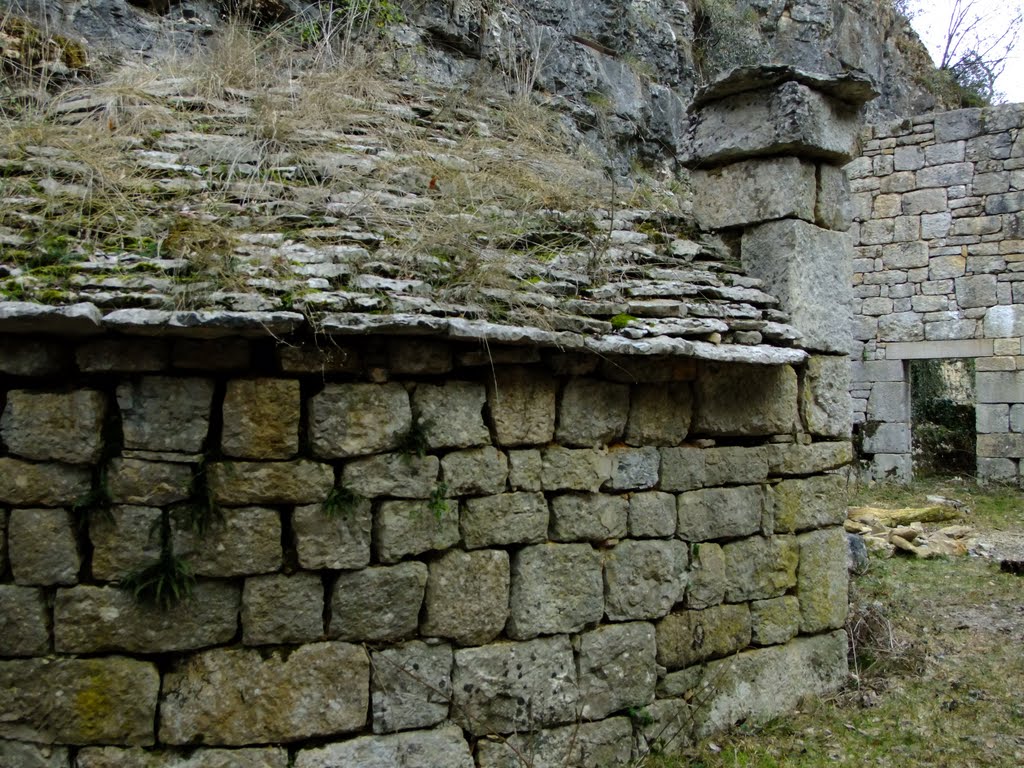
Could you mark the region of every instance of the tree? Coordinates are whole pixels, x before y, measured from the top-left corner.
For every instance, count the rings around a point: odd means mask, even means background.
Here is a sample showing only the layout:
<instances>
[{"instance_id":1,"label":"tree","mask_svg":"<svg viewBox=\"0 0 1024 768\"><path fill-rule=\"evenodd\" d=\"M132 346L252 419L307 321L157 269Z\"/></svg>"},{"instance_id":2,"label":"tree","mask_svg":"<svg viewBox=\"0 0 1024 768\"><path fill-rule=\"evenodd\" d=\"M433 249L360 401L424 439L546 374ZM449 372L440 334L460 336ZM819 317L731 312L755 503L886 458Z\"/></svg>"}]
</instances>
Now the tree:
<instances>
[{"instance_id":1,"label":"tree","mask_svg":"<svg viewBox=\"0 0 1024 768\"><path fill-rule=\"evenodd\" d=\"M1024 14L1020 6L1007 8L986 7L978 0L954 0L943 39L942 54L938 66L940 72L947 73L959 90L964 105L988 104L999 100L1000 95L996 89L996 82L1004 70L1007 61L1019 40Z\"/></svg>"}]
</instances>

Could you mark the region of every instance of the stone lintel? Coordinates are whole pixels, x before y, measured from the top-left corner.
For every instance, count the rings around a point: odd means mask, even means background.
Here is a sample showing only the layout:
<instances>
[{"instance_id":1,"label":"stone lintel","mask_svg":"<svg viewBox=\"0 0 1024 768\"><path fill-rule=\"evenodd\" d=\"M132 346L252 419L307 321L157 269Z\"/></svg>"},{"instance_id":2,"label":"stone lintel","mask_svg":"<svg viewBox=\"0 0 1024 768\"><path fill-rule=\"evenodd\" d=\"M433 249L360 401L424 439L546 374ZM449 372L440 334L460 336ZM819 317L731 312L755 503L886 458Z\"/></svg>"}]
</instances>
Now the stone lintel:
<instances>
[{"instance_id":1,"label":"stone lintel","mask_svg":"<svg viewBox=\"0 0 1024 768\"><path fill-rule=\"evenodd\" d=\"M993 339L965 339L961 340L906 342L889 343L885 346L887 360L923 359L956 358L988 357L993 355Z\"/></svg>"}]
</instances>

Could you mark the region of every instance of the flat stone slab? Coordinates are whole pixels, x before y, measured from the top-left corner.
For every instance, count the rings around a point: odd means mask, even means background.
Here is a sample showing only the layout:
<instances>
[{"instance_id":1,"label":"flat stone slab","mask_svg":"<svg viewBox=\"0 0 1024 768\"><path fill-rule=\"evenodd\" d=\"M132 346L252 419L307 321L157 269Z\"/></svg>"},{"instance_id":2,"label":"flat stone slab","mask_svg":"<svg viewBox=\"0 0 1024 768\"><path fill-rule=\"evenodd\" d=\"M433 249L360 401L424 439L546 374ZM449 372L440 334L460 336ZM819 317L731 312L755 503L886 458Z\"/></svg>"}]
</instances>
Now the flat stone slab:
<instances>
[{"instance_id":1,"label":"flat stone slab","mask_svg":"<svg viewBox=\"0 0 1024 768\"><path fill-rule=\"evenodd\" d=\"M102 333L102 314L96 306L90 303L81 303L61 307L37 304L30 302L0 302L0 333L50 333L56 335L79 336Z\"/></svg>"},{"instance_id":2,"label":"flat stone slab","mask_svg":"<svg viewBox=\"0 0 1024 768\"><path fill-rule=\"evenodd\" d=\"M302 314L291 312L227 311L178 311L135 309L114 310L102 318L102 324L105 328L127 334L151 336L184 336L207 339L228 336L262 337L288 334L300 328L306 321Z\"/></svg>"}]
</instances>

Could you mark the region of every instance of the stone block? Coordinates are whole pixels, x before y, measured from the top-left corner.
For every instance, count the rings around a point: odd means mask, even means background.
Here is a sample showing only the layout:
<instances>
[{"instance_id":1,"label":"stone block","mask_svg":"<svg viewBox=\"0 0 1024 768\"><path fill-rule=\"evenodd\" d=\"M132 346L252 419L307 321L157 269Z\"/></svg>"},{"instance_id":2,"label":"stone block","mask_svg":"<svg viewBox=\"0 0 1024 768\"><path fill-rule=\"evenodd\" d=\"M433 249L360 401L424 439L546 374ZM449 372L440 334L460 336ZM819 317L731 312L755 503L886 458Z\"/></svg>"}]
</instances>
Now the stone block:
<instances>
[{"instance_id":1,"label":"stone block","mask_svg":"<svg viewBox=\"0 0 1024 768\"><path fill-rule=\"evenodd\" d=\"M606 768L610 766L627 765L631 759L632 739L632 724L627 717L615 717L592 723L584 722L559 728L547 729L512 735L506 740L480 740L477 745L477 765L481 768L522 768L522 756L529 756L533 768L561 768L568 765L577 768Z\"/></svg>"},{"instance_id":2,"label":"stone block","mask_svg":"<svg viewBox=\"0 0 1024 768\"><path fill-rule=\"evenodd\" d=\"M814 223L823 228L839 231L846 231L850 228L853 218L853 211L850 199L850 186L846 175L840 167L825 163L817 165L817 193L814 212Z\"/></svg>"},{"instance_id":3,"label":"stone block","mask_svg":"<svg viewBox=\"0 0 1024 768\"><path fill-rule=\"evenodd\" d=\"M910 419L910 399L909 384L905 382L876 382L872 388L868 403L867 415L869 420L884 422L895 422L908 423Z\"/></svg>"},{"instance_id":4,"label":"stone block","mask_svg":"<svg viewBox=\"0 0 1024 768\"><path fill-rule=\"evenodd\" d=\"M512 562L512 578L510 602L510 616L506 631L509 637L519 640L545 634L577 632L590 623L599 621L604 613L604 592L600 554L585 543L557 544L548 543L525 547L514 554Z\"/></svg>"},{"instance_id":5,"label":"stone block","mask_svg":"<svg viewBox=\"0 0 1024 768\"><path fill-rule=\"evenodd\" d=\"M460 519L460 528L464 545L468 550L487 546L542 542L547 538L549 514L547 502L543 494L521 492L465 500Z\"/></svg>"},{"instance_id":6,"label":"stone block","mask_svg":"<svg viewBox=\"0 0 1024 768\"><path fill-rule=\"evenodd\" d=\"M1011 184L1011 177L1010 173L1001 171L986 173L980 173L976 171L970 191L974 196L992 195L996 195L1005 193L1009 191Z\"/></svg>"},{"instance_id":7,"label":"stone block","mask_svg":"<svg viewBox=\"0 0 1024 768\"><path fill-rule=\"evenodd\" d=\"M625 496L603 494L587 493L585 494L566 494L554 496L551 500L551 538L556 541L592 541L597 542L625 537L627 531L628 501Z\"/></svg>"},{"instance_id":8,"label":"stone block","mask_svg":"<svg viewBox=\"0 0 1024 768\"><path fill-rule=\"evenodd\" d=\"M69 585L77 582L81 561L74 533L74 523L70 513L62 509L15 509L10 511L7 534L8 542L8 557L15 584L36 586Z\"/></svg>"},{"instance_id":9,"label":"stone block","mask_svg":"<svg viewBox=\"0 0 1024 768\"><path fill-rule=\"evenodd\" d=\"M311 504L325 501L334 485L334 469L330 465L303 459L284 462L216 462L207 466L207 476L209 488L216 503L228 506L259 504Z\"/></svg>"},{"instance_id":10,"label":"stone block","mask_svg":"<svg viewBox=\"0 0 1024 768\"><path fill-rule=\"evenodd\" d=\"M100 339L96 341L87 341L75 350L75 360L78 364L78 369L85 373L109 373L113 372L134 373L150 373L166 369L170 358L170 350L166 343L152 339Z\"/></svg>"},{"instance_id":11,"label":"stone block","mask_svg":"<svg viewBox=\"0 0 1024 768\"><path fill-rule=\"evenodd\" d=\"M903 214L912 215L946 212L947 208L947 193L945 188L934 188L930 189L922 189L903 193Z\"/></svg>"},{"instance_id":12,"label":"stone block","mask_svg":"<svg viewBox=\"0 0 1024 768\"><path fill-rule=\"evenodd\" d=\"M686 607L693 609L703 609L722 603L725 595L726 575L725 557L721 545L712 543L700 543L691 546L692 557L685 598Z\"/></svg>"},{"instance_id":13,"label":"stone block","mask_svg":"<svg viewBox=\"0 0 1024 768\"><path fill-rule=\"evenodd\" d=\"M810 445L794 444L784 444L767 446L769 461L769 470L772 475L806 475L840 468L854 460L851 441L814 442Z\"/></svg>"},{"instance_id":14,"label":"stone block","mask_svg":"<svg viewBox=\"0 0 1024 768\"><path fill-rule=\"evenodd\" d=\"M705 467L704 486L712 486L759 483L766 479L768 472L768 465L765 451L760 447L751 447L729 446L704 449Z\"/></svg>"},{"instance_id":15,"label":"stone block","mask_svg":"<svg viewBox=\"0 0 1024 768\"><path fill-rule=\"evenodd\" d=\"M372 722L374 733L387 733L415 728L426 728L442 722L448 717L452 693L451 680L453 653L449 644L431 645L418 641L411 641L402 645L372 652Z\"/></svg>"},{"instance_id":16,"label":"stone block","mask_svg":"<svg viewBox=\"0 0 1024 768\"><path fill-rule=\"evenodd\" d=\"M607 553L605 561L605 612L610 621L624 621L659 618L669 613L673 606L682 601L686 589L689 546L681 541L630 540L619 543Z\"/></svg>"},{"instance_id":17,"label":"stone block","mask_svg":"<svg viewBox=\"0 0 1024 768\"><path fill-rule=\"evenodd\" d=\"M785 596L766 600L754 601L750 605L752 628L752 643L764 646L785 643L797 635L800 629L801 612L799 599L794 596Z\"/></svg>"},{"instance_id":18,"label":"stone block","mask_svg":"<svg viewBox=\"0 0 1024 768\"><path fill-rule=\"evenodd\" d=\"M0 616L4 617L5 630L0 635L0 656L8 657L21 656L43 656L49 654L50 648L48 622L48 611L43 590L0 583Z\"/></svg>"},{"instance_id":19,"label":"stone block","mask_svg":"<svg viewBox=\"0 0 1024 768\"><path fill-rule=\"evenodd\" d=\"M1010 407L1009 419L1010 427L1010 431L1015 432L1024 432L1024 405L1019 404L1015 404Z\"/></svg>"},{"instance_id":20,"label":"stone block","mask_svg":"<svg viewBox=\"0 0 1024 768\"><path fill-rule=\"evenodd\" d=\"M800 632L811 634L844 627L849 599L849 577L846 563L847 545L845 532L840 526L802 534L797 537L799 548L799 561L797 591L800 605Z\"/></svg>"},{"instance_id":21,"label":"stone block","mask_svg":"<svg viewBox=\"0 0 1024 768\"><path fill-rule=\"evenodd\" d=\"M569 723L577 718L578 696L576 667L570 640L566 635L520 642L504 643L456 650L454 656L453 685L454 697L452 715L457 724L473 735L516 732Z\"/></svg>"},{"instance_id":22,"label":"stone block","mask_svg":"<svg viewBox=\"0 0 1024 768\"><path fill-rule=\"evenodd\" d=\"M693 744L693 704L689 699L680 698L660 698L643 710L646 716L635 725L635 736L636 750L641 754L659 754L679 750ZM687 677L693 676L687 669L681 672L665 675L665 681L676 675ZM698 680L686 690L695 690Z\"/></svg>"},{"instance_id":23,"label":"stone block","mask_svg":"<svg viewBox=\"0 0 1024 768\"><path fill-rule=\"evenodd\" d=\"M113 586L102 587L83 585L57 591L54 607L54 635L56 652L67 654L89 654L107 652L144 653L160 653L189 650L230 642L237 632L240 590L236 585L214 581L197 583L190 598L170 608L139 604L129 591Z\"/></svg>"},{"instance_id":24,"label":"stone block","mask_svg":"<svg viewBox=\"0 0 1024 768\"><path fill-rule=\"evenodd\" d=\"M806 431L813 435L835 438L845 438L850 434L851 428L850 372L848 360L844 358L825 356L813 356L808 359L804 373L800 401L800 415Z\"/></svg>"},{"instance_id":25,"label":"stone block","mask_svg":"<svg viewBox=\"0 0 1024 768\"><path fill-rule=\"evenodd\" d=\"M583 704L581 712L583 720L600 720L617 711L644 706L654 701L657 676L655 658L656 652L654 627L649 623L638 622L600 627L580 635L579 677L580 699Z\"/></svg>"},{"instance_id":26,"label":"stone block","mask_svg":"<svg viewBox=\"0 0 1024 768\"><path fill-rule=\"evenodd\" d=\"M1009 459L977 457L976 461L978 477L986 481L1001 482L1018 482L1018 461Z\"/></svg>"},{"instance_id":27,"label":"stone block","mask_svg":"<svg viewBox=\"0 0 1024 768\"><path fill-rule=\"evenodd\" d=\"M232 338L206 340L190 339L179 339L174 342L172 354L172 365L179 369L210 370L223 371L242 370L250 367L251 356L249 343L246 339Z\"/></svg>"},{"instance_id":28,"label":"stone block","mask_svg":"<svg viewBox=\"0 0 1024 768\"><path fill-rule=\"evenodd\" d=\"M608 451L611 462L611 477L606 487L612 490L639 490L653 487L659 483L660 452L654 447L633 448L620 446L615 446Z\"/></svg>"},{"instance_id":29,"label":"stone block","mask_svg":"<svg viewBox=\"0 0 1024 768\"><path fill-rule=\"evenodd\" d=\"M705 473L705 449L694 446L681 446L673 448L661 448L661 476L660 489L667 491L687 491L700 488L704 485Z\"/></svg>"},{"instance_id":30,"label":"stone block","mask_svg":"<svg viewBox=\"0 0 1024 768\"><path fill-rule=\"evenodd\" d=\"M460 729L452 726L437 729L389 735L366 736L324 746L299 750L295 762L295 768L337 768L341 766L357 768L416 768L423 765L432 768L474 768L473 760L467 743Z\"/></svg>"},{"instance_id":31,"label":"stone block","mask_svg":"<svg viewBox=\"0 0 1024 768\"><path fill-rule=\"evenodd\" d=\"M521 367L495 369L488 383L487 399L497 442L503 446L542 445L551 441L554 436L556 381L540 371Z\"/></svg>"},{"instance_id":32,"label":"stone block","mask_svg":"<svg viewBox=\"0 0 1024 768\"><path fill-rule=\"evenodd\" d=\"M952 221L951 213L946 212L921 215L920 223L920 235L922 239L927 240L942 238L948 234ZM928 264L932 268L929 273L931 279L941 279L945 277L956 277L958 274L942 274L943 270L936 270L935 259ZM963 274L962 270L958 273Z\"/></svg>"},{"instance_id":33,"label":"stone block","mask_svg":"<svg viewBox=\"0 0 1024 768\"><path fill-rule=\"evenodd\" d=\"M694 215L706 231L741 226L789 217L813 221L816 201L816 180L815 165L793 156L746 160L708 170L695 169L692 175L694 186L701 192L694 197Z\"/></svg>"},{"instance_id":34,"label":"stone block","mask_svg":"<svg viewBox=\"0 0 1024 768\"><path fill-rule=\"evenodd\" d=\"M975 406L976 428L977 433L985 434L1010 432L1010 406L1004 402L1000 404L979 404Z\"/></svg>"},{"instance_id":35,"label":"stone block","mask_svg":"<svg viewBox=\"0 0 1024 768\"><path fill-rule=\"evenodd\" d=\"M799 545L793 536L777 536L767 537L753 536L748 538L724 544L722 548L726 567L726 586L725 601L730 602L766 599L781 596L797 585L797 571L799 560Z\"/></svg>"},{"instance_id":36,"label":"stone block","mask_svg":"<svg viewBox=\"0 0 1024 768\"><path fill-rule=\"evenodd\" d=\"M464 552L457 550L448 551L430 563L425 596L425 612L420 634L451 639L458 645L482 645L490 642L500 634L508 617L510 576L509 557L506 551L489 549Z\"/></svg>"},{"instance_id":37,"label":"stone block","mask_svg":"<svg viewBox=\"0 0 1024 768\"><path fill-rule=\"evenodd\" d=\"M1013 458L1018 459L1024 457L1024 434L1016 433L1004 433L1000 434L977 434L976 452L978 457L989 458Z\"/></svg>"},{"instance_id":38,"label":"stone block","mask_svg":"<svg viewBox=\"0 0 1024 768\"><path fill-rule=\"evenodd\" d=\"M535 449L508 450L509 472L508 481L512 491L526 491L533 492L542 490L542 459L540 451Z\"/></svg>"},{"instance_id":39,"label":"stone block","mask_svg":"<svg viewBox=\"0 0 1024 768\"><path fill-rule=\"evenodd\" d=\"M922 189L936 187L947 188L958 185L967 185L972 182L974 173L974 164L969 162L951 163L927 167L917 172L916 179L917 186Z\"/></svg>"},{"instance_id":40,"label":"stone block","mask_svg":"<svg viewBox=\"0 0 1024 768\"><path fill-rule=\"evenodd\" d=\"M910 269L920 267L927 267L929 263L929 251L926 243L919 241L905 242L883 246L882 253L883 266L887 269Z\"/></svg>"},{"instance_id":41,"label":"stone block","mask_svg":"<svg viewBox=\"0 0 1024 768\"><path fill-rule=\"evenodd\" d=\"M654 491L630 494L629 499L628 536L640 538L662 538L675 536L677 521L676 498L668 493Z\"/></svg>"},{"instance_id":42,"label":"stone block","mask_svg":"<svg viewBox=\"0 0 1024 768\"><path fill-rule=\"evenodd\" d=\"M370 501L357 497L335 509L325 510L324 505L319 504L296 507L292 517L292 528L299 565L303 568L313 570L329 569L333 570L361 568L369 564L371 555L372 516Z\"/></svg>"},{"instance_id":43,"label":"stone block","mask_svg":"<svg viewBox=\"0 0 1024 768\"><path fill-rule=\"evenodd\" d=\"M861 246L885 244L893 242L894 236L894 219L871 220L865 220L855 229L858 233L859 237L857 241Z\"/></svg>"},{"instance_id":44,"label":"stone block","mask_svg":"<svg viewBox=\"0 0 1024 768\"><path fill-rule=\"evenodd\" d=\"M791 433L797 420L798 382L795 371L789 366L762 366L710 363L702 366L697 382L697 404L692 431L702 434L716 436L753 436Z\"/></svg>"},{"instance_id":45,"label":"stone block","mask_svg":"<svg viewBox=\"0 0 1024 768\"><path fill-rule=\"evenodd\" d=\"M372 567L357 571L341 573L334 585L331 601L332 613L328 635L333 638L363 642L398 641L416 633L428 575L427 565L416 561L409 561L392 566Z\"/></svg>"},{"instance_id":46,"label":"stone block","mask_svg":"<svg viewBox=\"0 0 1024 768\"><path fill-rule=\"evenodd\" d=\"M951 319L945 320L934 320L925 324L925 333L926 339L939 341L969 338L975 336L979 324L974 320L970 319L966 320L955 319L957 312L944 313Z\"/></svg>"},{"instance_id":47,"label":"stone block","mask_svg":"<svg viewBox=\"0 0 1024 768\"><path fill-rule=\"evenodd\" d=\"M861 123L857 110L805 85L790 80L769 91L761 89L734 94L700 107L697 119L691 122L688 150L684 159L685 164L707 166L755 156L778 154L797 154L824 158L839 165L845 162L854 154Z\"/></svg>"},{"instance_id":48,"label":"stone block","mask_svg":"<svg viewBox=\"0 0 1024 768\"><path fill-rule=\"evenodd\" d=\"M419 456L408 453L387 453L348 461L342 468L341 485L349 491L365 498L384 497L394 497L410 499L429 499L438 487L440 460L434 455Z\"/></svg>"},{"instance_id":49,"label":"stone block","mask_svg":"<svg viewBox=\"0 0 1024 768\"><path fill-rule=\"evenodd\" d=\"M17 390L8 392L6 404L0 417L0 437L11 453L28 459L61 461L73 464L92 464L99 460L103 445L102 434L106 410L106 399L102 392L82 389L63 394L42 393Z\"/></svg>"},{"instance_id":50,"label":"stone block","mask_svg":"<svg viewBox=\"0 0 1024 768\"><path fill-rule=\"evenodd\" d=\"M958 306L962 309L977 307L991 307L998 302L996 291L997 279L995 275L986 274L961 277L955 280L955 291Z\"/></svg>"},{"instance_id":51,"label":"stone block","mask_svg":"<svg viewBox=\"0 0 1024 768\"><path fill-rule=\"evenodd\" d=\"M70 761L67 747L55 747L51 745L40 745L23 742L0 740L0 766L7 768L68 768ZM80 757L78 764L82 768L95 768L91 763L83 762Z\"/></svg>"},{"instance_id":52,"label":"stone block","mask_svg":"<svg viewBox=\"0 0 1024 768\"><path fill-rule=\"evenodd\" d=\"M148 506L166 506L176 502L186 500L191 494L193 482L192 468L186 464L150 461L124 458L113 458L108 465L106 474L107 490L111 501L115 503Z\"/></svg>"},{"instance_id":53,"label":"stone block","mask_svg":"<svg viewBox=\"0 0 1024 768\"><path fill-rule=\"evenodd\" d=\"M501 494L505 489L509 471L507 455L488 445L488 447L457 451L446 454L441 461L442 480L450 496Z\"/></svg>"},{"instance_id":54,"label":"stone block","mask_svg":"<svg viewBox=\"0 0 1024 768\"><path fill-rule=\"evenodd\" d=\"M77 768L288 768L288 751L280 747L265 747L234 749L188 749L184 751L128 749L117 747L88 747L79 751L77 758Z\"/></svg>"},{"instance_id":55,"label":"stone block","mask_svg":"<svg viewBox=\"0 0 1024 768\"><path fill-rule=\"evenodd\" d=\"M407 437L412 427L412 414L408 392L398 383L373 384L353 383L349 384L328 384L323 390L308 401L309 425L310 438L314 455L321 458L339 458L377 453L398 448Z\"/></svg>"},{"instance_id":56,"label":"stone block","mask_svg":"<svg viewBox=\"0 0 1024 768\"><path fill-rule=\"evenodd\" d=\"M899 146L895 148L893 158L894 170L899 171L915 171L924 167L925 163L925 153L920 147L912 145L906 146Z\"/></svg>"},{"instance_id":57,"label":"stone block","mask_svg":"<svg viewBox=\"0 0 1024 768\"><path fill-rule=\"evenodd\" d=\"M460 381L449 381L442 385L419 384L413 394L412 407L415 422L430 449L447 448L465 448L489 444L491 437L483 418L483 407L486 400L486 390L482 384Z\"/></svg>"},{"instance_id":58,"label":"stone block","mask_svg":"<svg viewBox=\"0 0 1024 768\"><path fill-rule=\"evenodd\" d=\"M324 590L320 574L302 572L291 575L277 574L250 577L245 580L241 604L242 640L245 645L269 645L285 643L307 643L322 639L324 634L323 618Z\"/></svg>"},{"instance_id":59,"label":"stone block","mask_svg":"<svg viewBox=\"0 0 1024 768\"><path fill-rule=\"evenodd\" d=\"M189 526L188 522L176 516L172 521L174 530L174 551L188 559L196 575L223 578L271 572L280 569L283 563L280 514L277 510L261 507L244 507L224 510L205 530L199 531Z\"/></svg>"},{"instance_id":60,"label":"stone block","mask_svg":"<svg viewBox=\"0 0 1024 768\"><path fill-rule=\"evenodd\" d=\"M388 367L394 374L437 375L448 373L452 368L452 351L449 343L419 338L414 340L408 339L393 339L388 342Z\"/></svg>"},{"instance_id":61,"label":"stone block","mask_svg":"<svg viewBox=\"0 0 1024 768\"><path fill-rule=\"evenodd\" d=\"M920 315L915 312L898 312L879 319L877 336L879 341L900 342L911 342L924 340L924 324Z\"/></svg>"},{"instance_id":62,"label":"stone block","mask_svg":"<svg viewBox=\"0 0 1024 768\"><path fill-rule=\"evenodd\" d=\"M43 376L58 373L68 365L68 357L63 348L57 343L41 341L35 338L9 337L0 340L0 373L13 376Z\"/></svg>"},{"instance_id":63,"label":"stone block","mask_svg":"<svg viewBox=\"0 0 1024 768\"><path fill-rule=\"evenodd\" d=\"M89 516L89 536L92 546L91 570L94 578L105 581L118 581L130 574L153 564L159 560L162 548L161 531L162 512L159 508L134 506L115 506L110 509L109 514Z\"/></svg>"},{"instance_id":64,"label":"stone block","mask_svg":"<svg viewBox=\"0 0 1024 768\"><path fill-rule=\"evenodd\" d=\"M867 422L863 431L862 452L866 454L887 453L908 453L911 449L911 432L909 424L900 422Z\"/></svg>"},{"instance_id":65,"label":"stone block","mask_svg":"<svg viewBox=\"0 0 1024 768\"><path fill-rule=\"evenodd\" d=\"M893 482L902 483L909 482L913 475L911 454L875 454L868 474L872 480L883 482Z\"/></svg>"},{"instance_id":66,"label":"stone block","mask_svg":"<svg viewBox=\"0 0 1024 768\"><path fill-rule=\"evenodd\" d=\"M984 319L984 337L998 339L1024 336L1024 305L1003 305L1001 306L993 306L986 311Z\"/></svg>"},{"instance_id":67,"label":"stone block","mask_svg":"<svg viewBox=\"0 0 1024 768\"><path fill-rule=\"evenodd\" d=\"M892 218L900 215L901 209L901 196L898 194L879 194L874 198L872 208L872 215L874 219Z\"/></svg>"},{"instance_id":68,"label":"stone block","mask_svg":"<svg viewBox=\"0 0 1024 768\"><path fill-rule=\"evenodd\" d=\"M358 646L334 641L299 646L289 654L261 654L257 649L215 649L190 656L164 675L159 734L160 742L175 745L195 744L201 738L204 744L229 746L290 741L356 731L365 727L369 701L370 666L366 651ZM152 737L152 716L147 726Z\"/></svg>"},{"instance_id":69,"label":"stone block","mask_svg":"<svg viewBox=\"0 0 1024 768\"><path fill-rule=\"evenodd\" d=\"M210 380L199 378L174 378L159 376L148 376L137 380L120 384L117 389L117 399L121 414L124 448L154 451L195 453L203 450L207 436L214 385Z\"/></svg>"},{"instance_id":70,"label":"stone block","mask_svg":"<svg viewBox=\"0 0 1024 768\"><path fill-rule=\"evenodd\" d=\"M353 348L341 345L332 339L330 344L323 348L311 345L291 344L278 346L277 352L281 370L286 373L315 374L322 376L329 373L355 373L360 371L362 365L358 352Z\"/></svg>"},{"instance_id":71,"label":"stone block","mask_svg":"<svg viewBox=\"0 0 1024 768\"><path fill-rule=\"evenodd\" d=\"M744 231L741 248L743 266L749 275L763 280L767 290L778 298L782 309L790 314L790 323L802 333L801 346L816 351L848 353L852 343L850 303L851 299L853 242L849 234L823 229L797 219L786 219L757 226Z\"/></svg>"},{"instance_id":72,"label":"stone block","mask_svg":"<svg viewBox=\"0 0 1024 768\"><path fill-rule=\"evenodd\" d=\"M0 661L0 710L4 715L0 720L0 738L22 740L50 744L87 745L109 743L137 746L153 745L158 693L160 689L160 675L155 665L122 657L109 657L88 659L55 658Z\"/></svg>"},{"instance_id":73,"label":"stone block","mask_svg":"<svg viewBox=\"0 0 1024 768\"><path fill-rule=\"evenodd\" d=\"M1015 371L1011 372L976 372L976 402L980 404L995 403L1011 403L1024 402L1024 371Z\"/></svg>"},{"instance_id":74,"label":"stone block","mask_svg":"<svg viewBox=\"0 0 1024 768\"><path fill-rule=\"evenodd\" d=\"M706 489L680 494L677 499L677 536L685 541L694 542L746 536L759 532L766 509L771 502L763 487L759 485Z\"/></svg>"},{"instance_id":75,"label":"stone block","mask_svg":"<svg viewBox=\"0 0 1024 768\"><path fill-rule=\"evenodd\" d=\"M454 500L438 499L436 500L394 501L383 501L374 519L374 535L379 561L386 563L396 562L406 556L434 550L443 550L456 544L460 537L457 504Z\"/></svg>"},{"instance_id":76,"label":"stone block","mask_svg":"<svg viewBox=\"0 0 1024 768\"><path fill-rule=\"evenodd\" d=\"M670 670L681 669L706 660L731 654L748 646L752 637L750 610L746 604L734 605L720 605L701 610L689 610L670 614L656 623L657 662Z\"/></svg>"},{"instance_id":77,"label":"stone block","mask_svg":"<svg viewBox=\"0 0 1024 768\"><path fill-rule=\"evenodd\" d=\"M843 476L835 474L815 476L804 479L783 480L774 487L774 533L788 533L831 525L841 525L847 515L847 483Z\"/></svg>"},{"instance_id":78,"label":"stone block","mask_svg":"<svg viewBox=\"0 0 1024 768\"><path fill-rule=\"evenodd\" d=\"M236 379L228 382L223 407L223 419L221 449L226 456L251 459L288 459L296 454L299 446L300 388L298 380L265 379Z\"/></svg>"},{"instance_id":79,"label":"stone block","mask_svg":"<svg viewBox=\"0 0 1024 768\"><path fill-rule=\"evenodd\" d=\"M639 384L634 386L630 403L625 439L629 445L644 446L678 445L686 438L693 410L693 396L688 383L670 383L666 384Z\"/></svg>"},{"instance_id":80,"label":"stone block","mask_svg":"<svg viewBox=\"0 0 1024 768\"><path fill-rule=\"evenodd\" d=\"M597 492L606 481L611 478L611 460L606 449L574 449L553 446L542 451L542 483L544 490L550 491L563 490L571 490Z\"/></svg>"},{"instance_id":81,"label":"stone block","mask_svg":"<svg viewBox=\"0 0 1024 768\"><path fill-rule=\"evenodd\" d=\"M558 424L555 436L557 441L564 445L578 447L595 447L622 439L629 413L629 385L583 378L574 378L567 383L561 395L558 411Z\"/></svg>"}]
</instances>

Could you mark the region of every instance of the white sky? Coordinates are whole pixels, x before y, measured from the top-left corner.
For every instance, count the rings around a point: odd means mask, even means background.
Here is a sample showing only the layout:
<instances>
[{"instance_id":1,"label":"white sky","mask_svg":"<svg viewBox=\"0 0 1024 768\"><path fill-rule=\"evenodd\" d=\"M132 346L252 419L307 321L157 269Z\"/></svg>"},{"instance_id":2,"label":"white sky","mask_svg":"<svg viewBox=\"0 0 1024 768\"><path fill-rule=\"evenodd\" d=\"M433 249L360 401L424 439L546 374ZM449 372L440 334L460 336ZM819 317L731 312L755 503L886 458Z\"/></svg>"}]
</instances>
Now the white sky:
<instances>
[{"instance_id":1,"label":"white sky","mask_svg":"<svg viewBox=\"0 0 1024 768\"><path fill-rule=\"evenodd\" d=\"M928 48L934 61L938 61L941 57L954 0L911 0L910 5L913 15L912 24ZM1005 70L997 82L997 90L1003 93L1007 102L1024 102L1024 41L1018 40L1016 47L1007 61ZM1005 28L1007 21L1020 6L1020 0L969 0L979 15L985 17L985 29L998 32Z\"/></svg>"}]
</instances>

